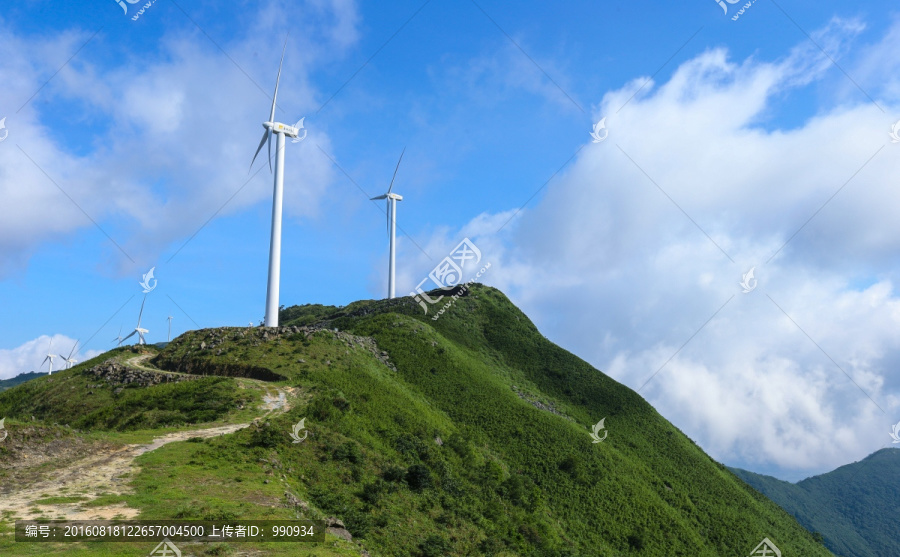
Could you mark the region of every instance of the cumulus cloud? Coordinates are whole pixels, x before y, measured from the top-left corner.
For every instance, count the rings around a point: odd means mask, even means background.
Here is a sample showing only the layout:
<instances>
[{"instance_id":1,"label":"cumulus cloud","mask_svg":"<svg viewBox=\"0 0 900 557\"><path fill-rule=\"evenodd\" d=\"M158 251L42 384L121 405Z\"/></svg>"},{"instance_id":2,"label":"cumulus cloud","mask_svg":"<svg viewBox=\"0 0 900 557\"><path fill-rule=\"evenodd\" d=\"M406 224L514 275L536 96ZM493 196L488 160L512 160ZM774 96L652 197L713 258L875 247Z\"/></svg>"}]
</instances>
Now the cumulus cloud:
<instances>
[{"instance_id":1,"label":"cumulus cloud","mask_svg":"<svg viewBox=\"0 0 900 557\"><path fill-rule=\"evenodd\" d=\"M603 143L586 145L562 175L549 184L543 198L498 232L511 214L478 216L464 230L437 229L423 247L439 259L464 236L471 234L493 266L483 280L506 291L550 337L641 394L717 459L795 479L858 459L888 443L889 424L900 419L900 336L897 254L900 249L900 224L892 209L899 201L895 185L900 152L886 134L900 107L900 98L893 89L863 82L878 98L878 106L860 93L846 99L842 91L791 128L773 127L771 113L790 95L834 76L836 69L820 51L805 41L778 60L732 60L725 48L710 49L683 63L666 83L655 84L642 76L607 94L594 109L595 121L606 115L610 138ZM815 37L835 57L846 51L863 26L854 20L834 20ZM900 30L896 23L880 44L861 47L855 66L872 75ZM434 265L405 241L401 249L418 263L398 280L401 290L413 287ZM739 283L753 266L758 288L745 294Z\"/></svg>"},{"instance_id":2,"label":"cumulus cloud","mask_svg":"<svg viewBox=\"0 0 900 557\"><path fill-rule=\"evenodd\" d=\"M0 380L14 377L22 373L48 371L48 364L43 362L49 352L56 355L63 354L53 360L54 371L64 368L66 363L62 360L69 357L80 362L90 359L102 353L102 351L90 350L82 352L80 348L71 353L76 344L76 340L60 334L50 336L44 335L11 349L0 349Z\"/></svg>"},{"instance_id":3,"label":"cumulus cloud","mask_svg":"<svg viewBox=\"0 0 900 557\"><path fill-rule=\"evenodd\" d=\"M61 63L61 53L74 53L91 35L76 30L48 37L18 35L7 26L0 50L0 73L8 77L0 94L3 106L24 106L6 119L10 134L0 150L0 196L4 201L4 218L0 223L0 278L21 267L38 244L99 225L129 255L125 258L109 243L122 272L143 269L175 240L188 237L225 204L221 216L240 210L270 196L270 175L262 156L251 175L248 166L268 112L281 48L270 37L283 34L286 21L303 21L304 29L288 45L276 118L291 124L317 108L325 96L308 83L309 73L338 55L357 39L355 2L317 0L288 7L272 2L260 9L256 21L247 22L247 34L225 43L226 57L209 41L191 29L165 34L154 48L122 52L113 62L93 60L89 49L72 60L41 90L41 86ZM286 215L300 216L317 213L320 195L335 176L333 166L315 147L331 150L330 136L307 120L308 140L287 150L288 163L305 169L285 195ZM94 135L76 151L61 130L73 129ZM93 40L103 46L103 34ZM24 103L38 89L41 94Z\"/></svg>"}]
</instances>

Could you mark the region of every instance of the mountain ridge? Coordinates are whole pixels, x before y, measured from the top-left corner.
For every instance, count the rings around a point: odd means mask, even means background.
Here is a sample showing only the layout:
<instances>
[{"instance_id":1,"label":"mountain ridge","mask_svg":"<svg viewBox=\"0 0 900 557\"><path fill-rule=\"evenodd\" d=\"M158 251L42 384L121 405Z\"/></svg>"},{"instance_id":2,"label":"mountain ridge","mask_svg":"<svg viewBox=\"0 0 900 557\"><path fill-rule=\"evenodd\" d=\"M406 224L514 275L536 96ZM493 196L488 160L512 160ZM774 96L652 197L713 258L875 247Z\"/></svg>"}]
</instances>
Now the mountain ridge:
<instances>
[{"instance_id":1,"label":"mountain ridge","mask_svg":"<svg viewBox=\"0 0 900 557\"><path fill-rule=\"evenodd\" d=\"M900 519L900 507L896 502L900 496L900 449L884 448L858 461L841 466L830 472L810 477L794 483L736 468L730 468L737 476L778 504L794 517L807 529L821 534L827 547L837 554L849 557L879 557L887 555L900 555L900 541L889 534Z\"/></svg>"},{"instance_id":2,"label":"mountain ridge","mask_svg":"<svg viewBox=\"0 0 900 557\"><path fill-rule=\"evenodd\" d=\"M248 518L273 514L312 518L337 517L371 555L525 555L562 557L580 555L744 555L766 538L790 555L831 555L792 517L716 462L637 394L546 339L528 318L497 289L474 284L436 321L409 298L355 302L345 307L312 305L284 308L281 328L220 328L186 332L157 353L148 363L167 372L206 374L173 385L127 386L117 395L98 387L91 369L104 361L102 357L0 395L0 411L17 420L31 413L43 420L65 416L73 426L123 433L155 423L178 427L201 415L221 419L247 410L248 392L237 398L226 395L236 385L266 390L266 381L245 378L247 370L266 369L273 385L291 389L291 410L226 436L195 443L174 442L138 458L142 467L124 501L147 518L229 516ZM189 388L219 400L215 408L171 409L169 399L191 400ZM67 405L63 394L86 392L86 385L105 399L96 404ZM261 503L275 496L274 484L290 495L288 509ZM608 435L601 444L592 442L590 426L603 418ZM288 433L302 420L310 435L303 443L293 443ZM175 491L171 473L195 479ZM229 486L210 494L196 486L221 484ZM119 414L105 409L119 405Z\"/></svg>"}]
</instances>

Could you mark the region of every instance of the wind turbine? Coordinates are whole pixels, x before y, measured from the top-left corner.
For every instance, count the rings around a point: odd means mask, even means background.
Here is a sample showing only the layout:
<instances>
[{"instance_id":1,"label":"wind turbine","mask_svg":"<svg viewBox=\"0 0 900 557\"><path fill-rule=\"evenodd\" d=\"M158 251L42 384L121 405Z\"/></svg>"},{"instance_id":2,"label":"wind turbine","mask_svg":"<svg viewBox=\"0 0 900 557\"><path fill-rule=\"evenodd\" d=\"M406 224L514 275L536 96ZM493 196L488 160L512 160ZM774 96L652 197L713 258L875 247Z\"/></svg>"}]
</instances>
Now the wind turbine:
<instances>
[{"instance_id":1,"label":"wind turbine","mask_svg":"<svg viewBox=\"0 0 900 557\"><path fill-rule=\"evenodd\" d=\"M113 338L112 342L118 342L117 347L121 346L123 339L124 341L123 337L121 337L122 328L120 325L120 330L118 335L114 340Z\"/></svg>"},{"instance_id":2,"label":"wind turbine","mask_svg":"<svg viewBox=\"0 0 900 557\"><path fill-rule=\"evenodd\" d=\"M388 280L389 299L395 298L395 243L396 221L396 202L404 199L401 195L392 193L392 188L400 163L405 152L405 147L399 159L393 176L386 194L371 198L371 200L386 199L386 208L387 224L389 239L389 282Z\"/></svg>"},{"instance_id":3,"label":"wind turbine","mask_svg":"<svg viewBox=\"0 0 900 557\"><path fill-rule=\"evenodd\" d=\"M76 342L68 357L62 359L66 362L66 369L68 369L73 365L77 363L78 361L72 358L76 348L79 341Z\"/></svg>"},{"instance_id":4,"label":"wind turbine","mask_svg":"<svg viewBox=\"0 0 900 557\"><path fill-rule=\"evenodd\" d=\"M147 329L141 328L141 323L142 315L144 304L146 300L146 296L144 297L139 315L138 323L135 329L128 335L121 340L120 344L132 336L138 333L139 339L138 344L145 344L144 334L149 332Z\"/></svg>"},{"instance_id":5,"label":"wind turbine","mask_svg":"<svg viewBox=\"0 0 900 557\"><path fill-rule=\"evenodd\" d=\"M276 159L274 171L274 184L272 222L266 304L265 327L277 327L279 320L279 301L281 246L282 212L284 172L284 159L285 137L298 138L300 133L298 128L275 121L275 110L279 83L287 41L286 39L284 46L273 96L269 119L262 124L265 130L261 141L250 165L251 170L256 158L264 145L268 143L269 165L272 172L271 149L271 140L273 133L276 137Z\"/></svg>"},{"instance_id":6,"label":"wind turbine","mask_svg":"<svg viewBox=\"0 0 900 557\"><path fill-rule=\"evenodd\" d=\"M50 341L48 348L48 353L45 358L42 362L41 367L42 367L44 363L49 361L49 374L52 375L52 369L53 359L58 356L49 352L52 347L52 338L51 336Z\"/></svg>"},{"instance_id":7,"label":"wind turbine","mask_svg":"<svg viewBox=\"0 0 900 557\"><path fill-rule=\"evenodd\" d=\"M167 321L168 319L168 333L167 342L170 342L171 338L171 324L173 317L174 316L168 316Z\"/></svg>"}]
</instances>

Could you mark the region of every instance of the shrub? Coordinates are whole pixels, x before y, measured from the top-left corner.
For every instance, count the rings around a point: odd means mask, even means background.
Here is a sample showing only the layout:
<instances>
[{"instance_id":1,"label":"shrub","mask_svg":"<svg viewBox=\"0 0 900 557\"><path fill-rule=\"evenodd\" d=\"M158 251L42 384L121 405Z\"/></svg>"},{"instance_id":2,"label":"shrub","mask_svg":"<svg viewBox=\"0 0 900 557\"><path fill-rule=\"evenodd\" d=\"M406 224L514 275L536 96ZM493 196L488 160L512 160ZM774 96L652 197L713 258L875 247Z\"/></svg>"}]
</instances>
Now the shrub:
<instances>
[{"instance_id":1,"label":"shrub","mask_svg":"<svg viewBox=\"0 0 900 557\"><path fill-rule=\"evenodd\" d=\"M432 479L430 470L425 466L421 464L416 464L409 468L406 473L406 483L413 489L419 491L432 487Z\"/></svg>"},{"instance_id":2,"label":"shrub","mask_svg":"<svg viewBox=\"0 0 900 557\"><path fill-rule=\"evenodd\" d=\"M447 540L436 534L431 535L419 544L419 555L422 557L442 557L449 554L451 550L451 547Z\"/></svg>"},{"instance_id":3,"label":"shrub","mask_svg":"<svg viewBox=\"0 0 900 557\"><path fill-rule=\"evenodd\" d=\"M361 450L357 444L351 441L349 441L342 444L335 449L333 453L333 459L340 461L348 461L355 464L363 462L364 456Z\"/></svg>"}]
</instances>

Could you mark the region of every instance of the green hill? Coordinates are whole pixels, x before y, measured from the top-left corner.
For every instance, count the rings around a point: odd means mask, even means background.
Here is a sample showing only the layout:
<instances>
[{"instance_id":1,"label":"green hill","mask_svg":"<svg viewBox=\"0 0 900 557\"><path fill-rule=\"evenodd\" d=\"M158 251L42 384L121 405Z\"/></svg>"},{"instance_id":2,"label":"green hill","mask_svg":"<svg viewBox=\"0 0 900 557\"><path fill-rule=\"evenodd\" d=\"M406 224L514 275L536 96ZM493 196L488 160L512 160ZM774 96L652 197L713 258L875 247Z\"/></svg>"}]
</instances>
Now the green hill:
<instances>
[{"instance_id":1,"label":"green hill","mask_svg":"<svg viewBox=\"0 0 900 557\"><path fill-rule=\"evenodd\" d=\"M148 434L148 428L247 421L254 397L270 388L289 393L289 411L272 414L231 435L168 444L138 458L140 472L131 479L132 492L91 503L123 502L147 519L340 518L354 543L267 544L266 555L359 555L362 546L373 556L495 555L500 556L746 556L767 536L787 557L832 555L787 513L714 461L637 394L545 339L527 317L496 289L475 285L435 321L410 298L357 302L343 308L313 305L284 308L281 328L218 328L185 333L142 364L124 349L0 394L0 416L6 415L11 438L22 433L31 417L85 431L72 433L109 441ZM98 378L97 366L112 356L124 365L167 370L167 383L107 385ZM607 438L593 444L590 426L604 419ZM303 419L309 437L294 444L289 433ZM235 544L221 551L261 549L253 544ZM68 551L86 555L100 545L85 545ZM0 444L0 472L4 463L4 447Z\"/></svg>"},{"instance_id":2,"label":"green hill","mask_svg":"<svg viewBox=\"0 0 900 557\"><path fill-rule=\"evenodd\" d=\"M821 533L827 546L836 554L847 557L879 557L900 554L900 540L893 530L900 518L900 449L881 449L859 462L843 466L831 472L809 478L795 484L739 469L731 469L736 475L784 508L809 530Z\"/></svg>"},{"instance_id":3,"label":"green hill","mask_svg":"<svg viewBox=\"0 0 900 557\"><path fill-rule=\"evenodd\" d=\"M23 373L12 378L4 380L0 380L0 392L16 386L30 380L47 375L47 373L39 372L32 372Z\"/></svg>"}]
</instances>

